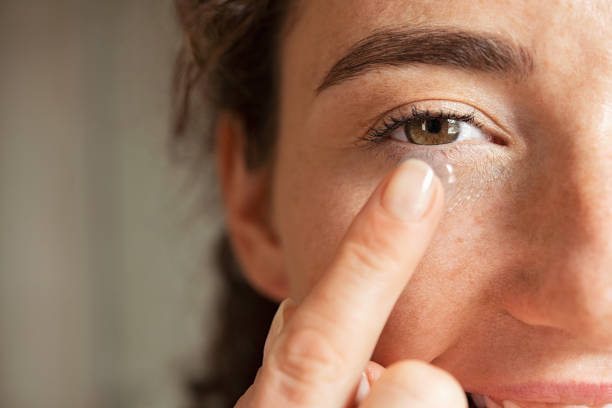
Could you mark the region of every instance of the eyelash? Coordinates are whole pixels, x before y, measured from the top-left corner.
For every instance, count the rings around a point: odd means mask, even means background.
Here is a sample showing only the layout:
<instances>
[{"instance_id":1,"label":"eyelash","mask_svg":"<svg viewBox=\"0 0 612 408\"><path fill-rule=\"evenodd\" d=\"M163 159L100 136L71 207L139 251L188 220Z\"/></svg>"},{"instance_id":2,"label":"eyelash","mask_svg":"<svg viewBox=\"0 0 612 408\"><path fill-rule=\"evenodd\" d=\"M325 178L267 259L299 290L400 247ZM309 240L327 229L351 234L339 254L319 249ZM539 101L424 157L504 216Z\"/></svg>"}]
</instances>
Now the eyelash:
<instances>
[{"instance_id":1,"label":"eyelash","mask_svg":"<svg viewBox=\"0 0 612 408\"><path fill-rule=\"evenodd\" d=\"M391 115L384 119L382 126L379 128L371 127L365 136L361 136L360 139L370 143L379 144L388 140L393 132L413 120L449 119L468 123L480 129L483 127L480 123L476 121L474 113L464 114L443 110L433 113L426 109L420 109L413 105L410 114L406 115L401 113L399 117Z\"/></svg>"}]
</instances>

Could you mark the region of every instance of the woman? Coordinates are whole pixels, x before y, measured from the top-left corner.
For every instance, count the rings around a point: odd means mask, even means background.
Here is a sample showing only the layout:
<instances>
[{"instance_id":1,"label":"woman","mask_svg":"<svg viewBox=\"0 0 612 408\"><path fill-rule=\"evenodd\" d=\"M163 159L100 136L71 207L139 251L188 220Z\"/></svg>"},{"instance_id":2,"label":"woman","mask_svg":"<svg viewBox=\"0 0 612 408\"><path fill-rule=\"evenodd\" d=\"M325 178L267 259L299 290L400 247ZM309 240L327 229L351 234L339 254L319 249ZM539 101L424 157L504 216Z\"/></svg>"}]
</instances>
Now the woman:
<instances>
[{"instance_id":1,"label":"woman","mask_svg":"<svg viewBox=\"0 0 612 408\"><path fill-rule=\"evenodd\" d=\"M612 403L612 183L612 69L611 2L601 0L515 1L318 0L176 0L189 46L178 72L184 98L178 115L177 139L185 141L187 121L206 112L187 108L195 95L203 96L212 119L211 132L191 138L204 146L212 140L223 199L228 240L220 249L230 289L222 309L227 314L214 360L212 382L194 382L197 407L211 391L220 391L224 405L243 407L464 407L469 403L487 407L600 406ZM269 331L262 363L261 350L272 305L247 290L240 276L263 298L282 303Z\"/></svg>"}]
</instances>

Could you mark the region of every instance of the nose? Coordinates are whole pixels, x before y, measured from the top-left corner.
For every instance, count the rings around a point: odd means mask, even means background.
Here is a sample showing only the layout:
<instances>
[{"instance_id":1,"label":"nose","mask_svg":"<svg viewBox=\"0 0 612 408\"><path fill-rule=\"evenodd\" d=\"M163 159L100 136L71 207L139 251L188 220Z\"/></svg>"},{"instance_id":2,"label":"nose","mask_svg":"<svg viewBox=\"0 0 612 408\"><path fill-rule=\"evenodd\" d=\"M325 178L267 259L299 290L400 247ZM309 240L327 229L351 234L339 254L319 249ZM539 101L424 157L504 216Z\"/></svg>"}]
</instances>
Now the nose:
<instances>
[{"instance_id":1,"label":"nose","mask_svg":"<svg viewBox=\"0 0 612 408\"><path fill-rule=\"evenodd\" d=\"M598 349L612 350L612 150L610 136L612 128L605 134L601 134L601 128L595 129L583 126L579 133L575 133L563 143L559 142L540 163L529 193L529 209L523 219L527 225L523 231L528 245L527 255L515 277L516 281L506 303L509 313L528 324L558 328ZM592 137L594 131L599 132L597 137Z\"/></svg>"}]
</instances>

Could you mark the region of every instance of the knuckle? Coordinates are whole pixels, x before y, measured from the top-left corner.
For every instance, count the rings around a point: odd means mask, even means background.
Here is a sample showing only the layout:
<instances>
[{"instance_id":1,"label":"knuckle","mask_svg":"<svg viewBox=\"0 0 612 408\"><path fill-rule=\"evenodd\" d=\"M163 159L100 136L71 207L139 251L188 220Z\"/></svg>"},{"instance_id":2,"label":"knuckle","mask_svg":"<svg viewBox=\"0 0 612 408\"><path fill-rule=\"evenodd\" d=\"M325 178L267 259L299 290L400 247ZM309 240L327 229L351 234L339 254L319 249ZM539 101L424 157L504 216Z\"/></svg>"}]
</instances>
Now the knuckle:
<instances>
[{"instance_id":1,"label":"knuckle","mask_svg":"<svg viewBox=\"0 0 612 408\"><path fill-rule=\"evenodd\" d=\"M278 348L271 359L270 365L287 382L300 386L312 387L336 380L341 377L341 372L343 365L343 359L339 352L319 330L310 328L297 328L284 334L278 344Z\"/></svg>"},{"instance_id":2,"label":"knuckle","mask_svg":"<svg viewBox=\"0 0 612 408\"><path fill-rule=\"evenodd\" d=\"M403 248L401 228L398 227L397 223L390 223L389 220L379 214L375 212L367 217L359 220L359 228L349 237L344 246L345 255L353 259L362 266L374 269L379 269L387 266L391 263L395 263L398 255L398 251Z\"/></svg>"},{"instance_id":3,"label":"knuckle","mask_svg":"<svg viewBox=\"0 0 612 408\"><path fill-rule=\"evenodd\" d=\"M394 263L394 261L383 244L374 238L369 237L351 241L346 243L344 258L348 260L349 264L355 264L355 270L365 269L370 272L385 270Z\"/></svg>"}]
</instances>

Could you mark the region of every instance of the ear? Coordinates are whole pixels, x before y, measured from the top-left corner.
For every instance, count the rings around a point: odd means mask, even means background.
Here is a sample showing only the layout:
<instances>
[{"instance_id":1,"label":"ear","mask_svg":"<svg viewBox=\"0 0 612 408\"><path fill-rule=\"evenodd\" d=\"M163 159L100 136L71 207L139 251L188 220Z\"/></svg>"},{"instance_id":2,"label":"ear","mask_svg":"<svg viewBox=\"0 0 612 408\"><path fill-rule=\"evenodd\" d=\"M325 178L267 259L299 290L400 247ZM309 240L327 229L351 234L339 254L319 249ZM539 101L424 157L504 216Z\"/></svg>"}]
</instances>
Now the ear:
<instances>
[{"instance_id":1,"label":"ear","mask_svg":"<svg viewBox=\"0 0 612 408\"><path fill-rule=\"evenodd\" d=\"M245 148L246 134L241 120L227 111L218 116L216 126L216 165L221 187L226 222L231 243L244 276L259 293L273 300L279 301L289 296L288 281L284 268L282 249L276 236L271 214L271 200L270 196L272 179L271 166L264 166L260 169L248 170L245 161Z\"/></svg>"}]
</instances>

